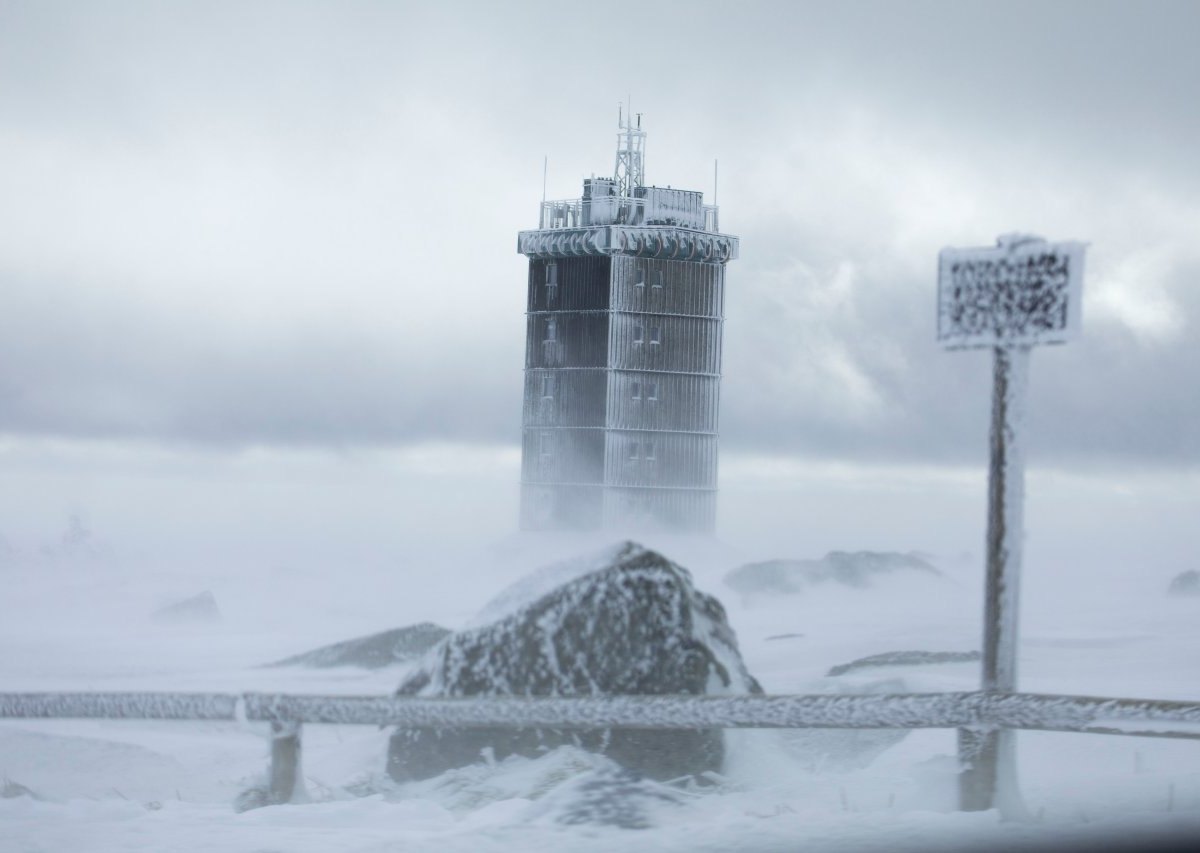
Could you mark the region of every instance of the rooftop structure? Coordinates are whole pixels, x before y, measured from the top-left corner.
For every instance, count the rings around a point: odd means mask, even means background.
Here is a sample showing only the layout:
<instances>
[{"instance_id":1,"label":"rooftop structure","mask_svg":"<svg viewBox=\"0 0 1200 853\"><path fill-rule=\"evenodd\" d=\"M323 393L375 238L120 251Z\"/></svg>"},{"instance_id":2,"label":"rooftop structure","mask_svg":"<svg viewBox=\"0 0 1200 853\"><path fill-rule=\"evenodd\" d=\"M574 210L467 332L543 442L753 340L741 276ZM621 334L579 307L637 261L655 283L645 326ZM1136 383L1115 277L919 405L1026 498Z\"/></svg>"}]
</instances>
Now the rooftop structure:
<instances>
[{"instance_id":1,"label":"rooftop structure","mask_svg":"<svg viewBox=\"0 0 1200 853\"><path fill-rule=\"evenodd\" d=\"M521 526L526 529L573 529L652 526L686 530L710 530L715 523L719 386L726 263L738 254L738 238L719 233L717 206L704 204L703 193L644 185L645 135L639 120L620 121L614 176L584 179L582 198L542 202L538 229L519 232L517 250L529 258L523 436Z\"/></svg>"}]
</instances>

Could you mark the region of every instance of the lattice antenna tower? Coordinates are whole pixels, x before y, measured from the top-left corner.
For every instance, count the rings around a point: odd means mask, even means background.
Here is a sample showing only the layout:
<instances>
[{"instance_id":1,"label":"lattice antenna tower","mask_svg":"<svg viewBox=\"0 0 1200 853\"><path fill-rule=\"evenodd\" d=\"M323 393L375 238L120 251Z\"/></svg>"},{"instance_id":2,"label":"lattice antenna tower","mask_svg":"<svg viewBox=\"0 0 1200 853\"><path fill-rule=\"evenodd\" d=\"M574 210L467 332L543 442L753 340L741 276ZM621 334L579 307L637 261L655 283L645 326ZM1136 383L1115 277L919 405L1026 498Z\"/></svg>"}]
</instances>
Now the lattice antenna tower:
<instances>
[{"instance_id":1,"label":"lattice antenna tower","mask_svg":"<svg viewBox=\"0 0 1200 853\"><path fill-rule=\"evenodd\" d=\"M632 198L634 189L644 185L644 156L646 132L641 129L641 113L635 114L622 110L619 106L619 120L618 143L614 176L620 196Z\"/></svg>"}]
</instances>

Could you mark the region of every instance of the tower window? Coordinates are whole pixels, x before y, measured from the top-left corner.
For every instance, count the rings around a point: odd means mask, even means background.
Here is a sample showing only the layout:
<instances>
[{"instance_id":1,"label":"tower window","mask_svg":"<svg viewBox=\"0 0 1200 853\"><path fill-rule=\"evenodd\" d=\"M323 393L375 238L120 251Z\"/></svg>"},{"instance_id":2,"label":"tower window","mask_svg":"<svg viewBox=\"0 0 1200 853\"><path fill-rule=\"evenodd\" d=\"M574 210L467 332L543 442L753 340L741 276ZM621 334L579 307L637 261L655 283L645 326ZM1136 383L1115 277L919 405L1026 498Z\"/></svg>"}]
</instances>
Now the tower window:
<instances>
[{"instance_id":1,"label":"tower window","mask_svg":"<svg viewBox=\"0 0 1200 853\"><path fill-rule=\"evenodd\" d=\"M661 343L661 326L650 326L650 343L653 345L657 345Z\"/></svg>"},{"instance_id":2,"label":"tower window","mask_svg":"<svg viewBox=\"0 0 1200 853\"><path fill-rule=\"evenodd\" d=\"M545 268L545 284L547 304L551 304L556 301L558 287L557 262L548 262Z\"/></svg>"},{"instance_id":3,"label":"tower window","mask_svg":"<svg viewBox=\"0 0 1200 853\"><path fill-rule=\"evenodd\" d=\"M630 452L629 457L630 461L636 461L643 460L651 462L656 460L656 450L654 442L650 440L642 441L635 440L630 443Z\"/></svg>"},{"instance_id":4,"label":"tower window","mask_svg":"<svg viewBox=\"0 0 1200 853\"><path fill-rule=\"evenodd\" d=\"M552 457L553 453L553 434L549 432L543 432L539 434L539 455L544 458Z\"/></svg>"},{"instance_id":5,"label":"tower window","mask_svg":"<svg viewBox=\"0 0 1200 853\"><path fill-rule=\"evenodd\" d=\"M635 274L635 287L645 287L646 272L644 269L639 268Z\"/></svg>"},{"instance_id":6,"label":"tower window","mask_svg":"<svg viewBox=\"0 0 1200 853\"><path fill-rule=\"evenodd\" d=\"M543 374L541 378L541 396L545 399L553 399L555 390L555 377L551 374Z\"/></svg>"},{"instance_id":7,"label":"tower window","mask_svg":"<svg viewBox=\"0 0 1200 853\"><path fill-rule=\"evenodd\" d=\"M548 318L545 323L544 342L549 343L555 342L557 339L557 321L553 318Z\"/></svg>"},{"instance_id":8,"label":"tower window","mask_svg":"<svg viewBox=\"0 0 1200 853\"><path fill-rule=\"evenodd\" d=\"M644 324L638 323L634 325L634 337L633 342L636 344L640 344L644 342L645 332Z\"/></svg>"},{"instance_id":9,"label":"tower window","mask_svg":"<svg viewBox=\"0 0 1200 853\"><path fill-rule=\"evenodd\" d=\"M653 275L652 287L660 289L663 288L664 275L662 270L656 270Z\"/></svg>"},{"instance_id":10,"label":"tower window","mask_svg":"<svg viewBox=\"0 0 1200 853\"><path fill-rule=\"evenodd\" d=\"M641 384L638 380L631 383L632 399L640 401L642 392Z\"/></svg>"},{"instance_id":11,"label":"tower window","mask_svg":"<svg viewBox=\"0 0 1200 853\"><path fill-rule=\"evenodd\" d=\"M646 399L651 400L658 400L658 381L650 381L646 383Z\"/></svg>"}]
</instances>

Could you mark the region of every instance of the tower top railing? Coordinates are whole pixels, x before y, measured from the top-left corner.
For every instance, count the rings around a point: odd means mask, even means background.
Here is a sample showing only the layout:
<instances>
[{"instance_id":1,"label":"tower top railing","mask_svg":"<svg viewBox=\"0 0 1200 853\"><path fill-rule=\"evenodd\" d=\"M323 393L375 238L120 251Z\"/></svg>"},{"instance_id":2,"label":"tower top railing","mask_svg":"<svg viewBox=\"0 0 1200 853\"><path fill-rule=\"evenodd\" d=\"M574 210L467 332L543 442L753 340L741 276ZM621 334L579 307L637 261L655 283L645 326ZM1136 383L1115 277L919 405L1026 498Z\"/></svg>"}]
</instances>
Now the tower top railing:
<instances>
[{"instance_id":1,"label":"tower top railing","mask_svg":"<svg viewBox=\"0 0 1200 853\"><path fill-rule=\"evenodd\" d=\"M581 198L543 201L540 205L539 230L569 229L618 224L625 225L658 225L691 228L715 233L719 232L719 209L717 205L700 204L695 211L674 211L658 209L654 197L629 197L612 196L596 199Z\"/></svg>"}]
</instances>

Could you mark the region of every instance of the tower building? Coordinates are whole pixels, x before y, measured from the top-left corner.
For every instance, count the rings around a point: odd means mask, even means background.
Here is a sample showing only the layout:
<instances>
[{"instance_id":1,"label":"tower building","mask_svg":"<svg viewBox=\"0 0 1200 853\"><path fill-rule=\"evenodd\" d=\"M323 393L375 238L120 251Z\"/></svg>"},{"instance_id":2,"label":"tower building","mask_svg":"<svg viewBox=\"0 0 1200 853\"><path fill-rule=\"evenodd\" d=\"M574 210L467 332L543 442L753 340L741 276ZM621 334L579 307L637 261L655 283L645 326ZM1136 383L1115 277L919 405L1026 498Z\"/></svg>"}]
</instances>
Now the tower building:
<instances>
[{"instance_id":1,"label":"tower building","mask_svg":"<svg viewBox=\"0 0 1200 853\"><path fill-rule=\"evenodd\" d=\"M645 133L632 117L620 122L614 176L584 179L581 199L542 202L538 229L519 232L518 251L529 258L523 429L521 526L526 529L571 529L647 525L686 530L709 530L715 522L718 446L718 415L726 263L738 256L739 239L719 232L717 206L704 204L702 192L647 186L644 181Z\"/></svg>"}]
</instances>

